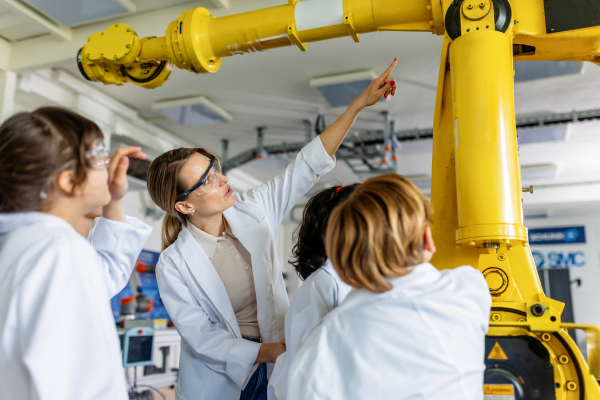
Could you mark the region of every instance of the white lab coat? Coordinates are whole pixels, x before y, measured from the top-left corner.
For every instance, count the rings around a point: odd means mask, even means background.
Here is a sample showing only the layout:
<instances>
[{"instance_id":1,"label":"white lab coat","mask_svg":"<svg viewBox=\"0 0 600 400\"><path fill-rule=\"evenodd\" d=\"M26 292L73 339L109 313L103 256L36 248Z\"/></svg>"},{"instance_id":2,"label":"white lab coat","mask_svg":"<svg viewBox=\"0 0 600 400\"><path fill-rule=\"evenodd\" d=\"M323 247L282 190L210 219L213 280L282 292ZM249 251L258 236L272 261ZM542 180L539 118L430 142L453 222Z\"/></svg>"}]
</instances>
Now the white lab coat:
<instances>
[{"instance_id":1,"label":"white lab coat","mask_svg":"<svg viewBox=\"0 0 600 400\"><path fill-rule=\"evenodd\" d=\"M162 253L157 266L157 280L162 300L174 324L182 338L179 377L176 396L178 400L238 400L242 391L256 368L255 363L260 344L243 339L229 298L221 279L206 254L185 226L174 243ZM233 233L251 255L258 311L257 317L263 343L277 342L284 338L284 319L289 303L275 249L274 239L282 221L298 201L319 178L335 166L335 160L329 157L318 137L301 150L294 163L288 166L285 173L262 185L241 194L235 193L237 203L223 213ZM270 374L272 364L267 365Z\"/></svg>"},{"instance_id":2,"label":"white lab coat","mask_svg":"<svg viewBox=\"0 0 600 400\"><path fill-rule=\"evenodd\" d=\"M286 352L277 358L268 388L268 400L287 400L287 386L289 378L289 370L295 355L312 331L328 313L342 303L352 288L341 280L329 259L321 268L315 271L305 280L296 293L285 318Z\"/></svg>"},{"instance_id":3,"label":"white lab coat","mask_svg":"<svg viewBox=\"0 0 600 400\"><path fill-rule=\"evenodd\" d=\"M150 234L152 228L130 217L127 224L101 219L94 233L93 241L97 251L62 218L42 212L0 214L0 400L119 400L128 398L120 355L120 346L109 300L126 285L138 255Z\"/></svg>"},{"instance_id":4,"label":"white lab coat","mask_svg":"<svg viewBox=\"0 0 600 400\"><path fill-rule=\"evenodd\" d=\"M291 364L288 399L351 400L401 400L416 399L439 400L479 400L483 398L484 351L491 301L488 287L481 273L473 268L465 266L452 270L439 271L430 264L420 264L407 276L390 279L393 289L379 295L363 289L352 291L341 306L331 311L305 342Z\"/></svg>"}]
</instances>

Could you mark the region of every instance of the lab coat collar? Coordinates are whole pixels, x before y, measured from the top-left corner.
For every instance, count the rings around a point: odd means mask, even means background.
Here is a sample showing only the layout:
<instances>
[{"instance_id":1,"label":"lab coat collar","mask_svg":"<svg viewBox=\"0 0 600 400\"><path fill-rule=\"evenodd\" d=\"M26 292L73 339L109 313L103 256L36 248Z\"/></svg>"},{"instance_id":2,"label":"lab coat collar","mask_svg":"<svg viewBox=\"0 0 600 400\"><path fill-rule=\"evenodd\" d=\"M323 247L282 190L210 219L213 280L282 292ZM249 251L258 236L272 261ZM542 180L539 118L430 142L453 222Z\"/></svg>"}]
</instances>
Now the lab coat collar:
<instances>
[{"instance_id":1,"label":"lab coat collar","mask_svg":"<svg viewBox=\"0 0 600 400\"><path fill-rule=\"evenodd\" d=\"M201 230L191 223L187 227L190 233L196 240L205 252L211 261L216 251L217 244L221 237L216 237ZM237 238L233 233L228 223L226 221L226 233L227 235L237 239ZM223 232L223 238L225 238L225 232Z\"/></svg>"},{"instance_id":2,"label":"lab coat collar","mask_svg":"<svg viewBox=\"0 0 600 400\"><path fill-rule=\"evenodd\" d=\"M176 244L193 276L202 289L228 323L233 331L241 338L241 336L233 308L225 287L220 277L205 252L192 235L186 226L184 226L178 236Z\"/></svg>"},{"instance_id":3,"label":"lab coat collar","mask_svg":"<svg viewBox=\"0 0 600 400\"><path fill-rule=\"evenodd\" d=\"M236 192L233 194L236 199L236 203L233 206L226 210L223 213L228 223L235 217L236 210L240 211L252 217L257 222L261 222L266 216L265 211L249 202L241 200L240 193Z\"/></svg>"},{"instance_id":4,"label":"lab coat collar","mask_svg":"<svg viewBox=\"0 0 600 400\"><path fill-rule=\"evenodd\" d=\"M439 270L435 268L432 264L428 263L423 263L412 267L412 272L407 275L395 278L391 278L387 280L395 287L410 287L416 284L420 284L429 282L433 282L439 278L441 274Z\"/></svg>"},{"instance_id":5,"label":"lab coat collar","mask_svg":"<svg viewBox=\"0 0 600 400\"><path fill-rule=\"evenodd\" d=\"M22 227L40 223L75 230L65 219L46 213L40 212L18 212L16 213L0 213L0 235L4 235Z\"/></svg>"},{"instance_id":6,"label":"lab coat collar","mask_svg":"<svg viewBox=\"0 0 600 400\"><path fill-rule=\"evenodd\" d=\"M218 238L205 232L198 228L190 222L187 226L188 231L202 248L206 254L211 261L216 251L217 244L218 242Z\"/></svg>"},{"instance_id":7,"label":"lab coat collar","mask_svg":"<svg viewBox=\"0 0 600 400\"><path fill-rule=\"evenodd\" d=\"M323 266L320 268L322 268L331 274L332 272L336 274L337 276L337 273L333 265L329 259L327 259L327 260Z\"/></svg>"},{"instance_id":8,"label":"lab coat collar","mask_svg":"<svg viewBox=\"0 0 600 400\"><path fill-rule=\"evenodd\" d=\"M353 303L361 304L370 299L378 298L380 296L390 295L401 292L405 297L411 297L424 291L428 290L428 284L432 284L441 277L441 272L429 263L423 263L414 267L411 273L407 275L399 277L387 279L394 288L384 293L373 293L365 289L356 289L351 291L344 301L344 305L349 307Z\"/></svg>"}]
</instances>

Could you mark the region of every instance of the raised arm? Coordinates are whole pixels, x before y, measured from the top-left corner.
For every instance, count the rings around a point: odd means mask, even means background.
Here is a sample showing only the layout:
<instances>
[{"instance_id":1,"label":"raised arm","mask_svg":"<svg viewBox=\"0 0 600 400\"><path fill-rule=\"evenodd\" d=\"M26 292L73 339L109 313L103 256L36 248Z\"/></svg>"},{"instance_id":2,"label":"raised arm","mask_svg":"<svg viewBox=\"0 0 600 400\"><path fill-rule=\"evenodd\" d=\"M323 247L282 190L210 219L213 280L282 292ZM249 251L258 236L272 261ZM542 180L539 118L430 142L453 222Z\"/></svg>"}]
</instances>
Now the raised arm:
<instances>
[{"instance_id":1,"label":"raised arm","mask_svg":"<svg viewBox=\"0 0 600 400\"><path fill-rule=\"evenodd\" d=\"M123 198L128 190L127 171L129 164L129 157L143 159L147 157L139 147L125 147L117 150L112 158L108 168L109 176L109 187L112 198L111 202L103 208L103 215L92 235L92 243L99 257L99 264L104 277L109 296L111 297L119 293L129 280L137 259L143 247L151 234L152 228L139 220L126 216L123 202Z\"/></svg>"},{"instance_id":2,"label":"raised arm","mask_svg":"<svg viewBox=\"0 0 600 400\"><path fill-rule=\"evenodd\" d=\"M345 113L320 135L302 149L296 158L295 162L289 165L284 173L264 184L240 194L238 199L242 203L251 204L263 210L269 218L275 236L281 222L303 195L316 183L320 176L330 171L335 165L334 155L350 129L361 110L378 102L382 97L394 94L396 89L395 82L389 77L397 62L396 58L388 69L378 78L374 80L364 92L356 99L352 103Z\"/></svg>"}]
</instances>

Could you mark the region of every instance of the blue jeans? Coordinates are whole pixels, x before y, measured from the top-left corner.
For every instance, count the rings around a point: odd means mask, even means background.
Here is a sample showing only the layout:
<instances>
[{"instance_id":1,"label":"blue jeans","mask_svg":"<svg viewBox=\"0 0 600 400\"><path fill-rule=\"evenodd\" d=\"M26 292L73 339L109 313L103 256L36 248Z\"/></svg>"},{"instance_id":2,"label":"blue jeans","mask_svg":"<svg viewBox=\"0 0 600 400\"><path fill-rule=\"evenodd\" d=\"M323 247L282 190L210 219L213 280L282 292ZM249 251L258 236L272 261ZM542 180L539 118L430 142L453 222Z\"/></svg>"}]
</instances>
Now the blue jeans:
<instances>
[{"instance_id":1,"label":"blue jeans","mask_svg":"<svg viewBox=\"0 0 600 400\"><path fill-rule=\"evenodd\" d=\"M267 390L268 382L267 377L266 364L262 363L258 367L250 379L247 385L241 394L240 400L267 400Z\"/></svg>"}]
</instances>

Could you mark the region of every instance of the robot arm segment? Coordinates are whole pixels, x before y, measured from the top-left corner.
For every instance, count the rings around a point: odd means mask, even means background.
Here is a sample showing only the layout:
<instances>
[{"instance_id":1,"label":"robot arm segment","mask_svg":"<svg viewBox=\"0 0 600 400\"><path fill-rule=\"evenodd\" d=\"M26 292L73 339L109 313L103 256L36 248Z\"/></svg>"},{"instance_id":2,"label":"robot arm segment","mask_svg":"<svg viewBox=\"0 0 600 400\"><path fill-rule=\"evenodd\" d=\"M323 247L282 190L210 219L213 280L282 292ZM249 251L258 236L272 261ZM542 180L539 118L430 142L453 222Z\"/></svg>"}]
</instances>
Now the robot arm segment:
<instances>
[{"instance_id":1,"label":"robot arm segment","mask_svg":"<svg viewBox=\"0 0 600 400\"><path fill-rule=\"evenodd\" d=\"M360 41L360 34L381 30L408 31L427 31L443 35L442 6L440 0L289 0L289 4L215 19L206 8L197 8L182 13L179 18L169 24L164 37L139 38L133 29L123 24L115 24L103 32L92 34L78 54L78 63L81 73L89 80L119 85L129 82L148 88L160 87L168 78L173 66L196 73L217 72L224 57L295 45L303 51L307 50L307 43L350 35L356 42Z\"/></svg>"}]
</instances>

